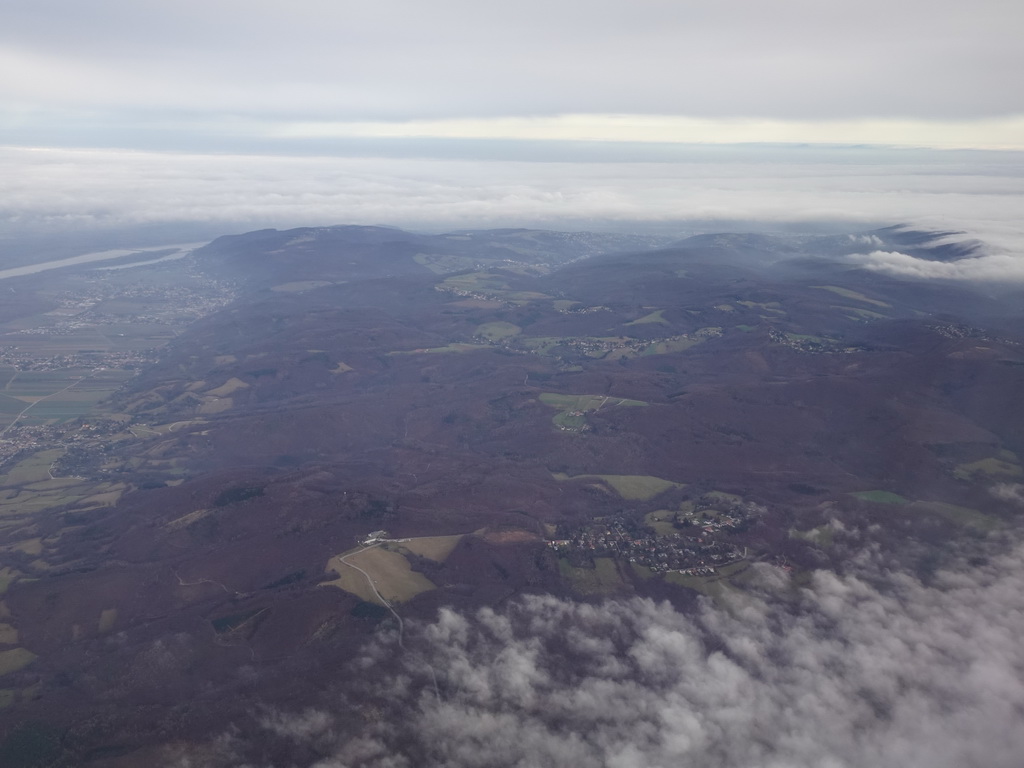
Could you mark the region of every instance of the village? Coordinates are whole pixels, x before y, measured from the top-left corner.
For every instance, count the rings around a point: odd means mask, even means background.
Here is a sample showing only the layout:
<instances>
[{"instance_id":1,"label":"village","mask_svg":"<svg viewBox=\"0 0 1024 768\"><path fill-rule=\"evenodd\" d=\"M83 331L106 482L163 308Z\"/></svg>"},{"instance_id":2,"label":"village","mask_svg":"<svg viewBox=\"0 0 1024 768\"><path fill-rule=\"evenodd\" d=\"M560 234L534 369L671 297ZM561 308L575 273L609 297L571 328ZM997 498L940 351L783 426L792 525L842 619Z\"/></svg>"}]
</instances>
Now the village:
<instances>
[{"instance_id":1,"label":"village","mask_svg":"<svg viewBox=\"0 0 1024 768\"><path fill-rule=\"evenodd\" d=\"M712 575L719 568L747 557L747 548L730 541L730 534L742 533L764 509L755 504L736 501L723 504L722 498L705 498L685 505L690 508L679 512L664 511L648 515L643 522L625 513L560 532L565 537L549 541L547 545L576 566L590 566L594 558L609 557L627 560L657 573L677 572L689 575Z\"/></svg>"}]
</instances>

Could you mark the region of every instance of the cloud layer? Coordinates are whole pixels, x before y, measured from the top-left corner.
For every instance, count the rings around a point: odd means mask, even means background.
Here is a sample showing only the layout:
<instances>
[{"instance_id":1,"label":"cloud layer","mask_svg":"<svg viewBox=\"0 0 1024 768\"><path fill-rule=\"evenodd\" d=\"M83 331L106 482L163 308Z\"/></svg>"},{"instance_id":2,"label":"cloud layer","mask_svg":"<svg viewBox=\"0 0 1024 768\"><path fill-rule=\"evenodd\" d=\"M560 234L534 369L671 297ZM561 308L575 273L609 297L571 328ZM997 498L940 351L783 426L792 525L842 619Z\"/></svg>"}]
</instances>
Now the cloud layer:
<instances>
[{"instance_id":1,"label":"cloud layer","mask_svg":"<svg viewBox=\"0 0 1024 768\"><path fill-rule=\"evenodd\" d=\"M662 156L658 162L638 162L623 154L616 163L584 157L578 162L517 161L488 158L346 157L291 157L79 150L0 149L0 230L129 226L157 222L213 222L233 229L350 223L383 224L431 229L496 225L599 226L612 222L726 219L755 221L849 221L853 227L905 222L928 228L966 230L1003 253L1020 254L1024 238L1019 213L1024 187L1024 154L1012 153L907 152L849 148L790 150L770 148L691 148L684 153Z\"/></svg>"},{"instance_id":2,"label":"cloud layer","mask_svg":"<svg viewBox=\"0 0 1024 768\"><path fill-rule=\"evenodd\" d=\"M380 648L365 658L355 677L371 680L384 714L354 732L346 729L342 715L319 710L263 716L265 731L314 749L321 756L308 761L317 768L443 766L449 768L494 766L608 768L666 768L690 765L710 768L1016 768L1024 751L1024 645L1024 547L982 565L940 573L935 585L925 586L907 574L868 566L859 577L818 572L807 587L797 590L777 568L758 566L763 597L740 600L727 607L705 606L694 618L644 598L582 605L547 596L526 597L502 610L482 609L469 617L443 609L437 620L406 635L403 672L379 675Z\"/></svg>"}]
</instances>

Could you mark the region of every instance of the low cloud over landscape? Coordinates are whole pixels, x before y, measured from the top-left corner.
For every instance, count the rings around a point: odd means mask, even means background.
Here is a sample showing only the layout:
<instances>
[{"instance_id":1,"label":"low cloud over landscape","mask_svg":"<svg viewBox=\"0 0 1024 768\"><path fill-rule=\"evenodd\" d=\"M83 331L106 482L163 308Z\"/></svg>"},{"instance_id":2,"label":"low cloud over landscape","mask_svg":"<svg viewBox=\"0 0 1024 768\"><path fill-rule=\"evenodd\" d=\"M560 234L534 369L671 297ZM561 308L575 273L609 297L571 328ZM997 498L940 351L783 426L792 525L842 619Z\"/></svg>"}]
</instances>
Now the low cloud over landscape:
<instances>
[{"instance_id":1,"label":"low cloud over landscape","mask_svg":"<svg viewBox=\"0 0 1024 768\"><path fill-rule=\"evenodd\" d=\"M1024 163L1018 153L968 154L848 148L724 149L712 154L696 148L655 162L607 161L552 162L535 158L540 149L532 146L533 159L352 157L181 154L108 150L34 150L11 148L0 151L0 169L9 182L0 193L0 230L56 232L198 221L230 232L257 228L344 223L384 224L437 231L448 228L494 226L599 227L675 222L702 220L703 231L715 231L715 222L746 221L748 227L789 221L846 223L852 230L905 222L924 228L963 230L985 242L1002 260L979 266L936 265L925 269L939 276L966 277L1017 274L1024 232L1016 213L1024 186ZM896 271L921 265L903 265L898 258L871 257L870 263ZM859 251L871 253L870 244L857 244Z\"/></svg>"},{"instance_id":2,"label":"low cloud over landscape","mask_svg":"<svg viewBox=\"0 0 1024 768\"><path fill-rule=\"evenodd\" d=\"M820 572L800 588L779 568L759 565L760 597L737 595L725 605L706 604L692 618L646 598L580 604L549 596L527 596L501 609L484 608L469 616L444 608L435 622L407 631L404 652L392 641L370 647L349 673L378 704L258 714L264 734L305 750L308 765L326 768L349 766L562 766L635 768L688 765L806 768L1012 768L1024 751L1024 734L1019 727L1024 708L1024 546L1007 553L939 573L930 585L864 555L853 576ZM214 748L180 757L179 765L264 765L237 738L227 734ZM401 671L386 671L393 653L400 657Z\"/></svg>"}]
</instances>

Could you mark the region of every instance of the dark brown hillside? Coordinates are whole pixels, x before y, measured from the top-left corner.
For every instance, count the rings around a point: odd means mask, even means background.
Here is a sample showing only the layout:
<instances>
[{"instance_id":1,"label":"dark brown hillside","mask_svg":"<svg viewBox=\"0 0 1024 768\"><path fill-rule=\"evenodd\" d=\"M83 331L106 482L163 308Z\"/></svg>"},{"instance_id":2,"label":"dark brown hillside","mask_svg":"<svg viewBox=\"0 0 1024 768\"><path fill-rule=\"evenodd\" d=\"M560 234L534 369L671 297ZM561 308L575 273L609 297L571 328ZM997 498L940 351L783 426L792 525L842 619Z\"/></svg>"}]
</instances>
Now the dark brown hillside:
<instances>
[{"instance_id":1,"label":"dark brown hillside","mask_svg":"<svg viewBox=\"0 0 1024 768\"><path fill-rule=\"evenodd\" d=\"M0 676L15 694L0 716L3 733L37 719L59 728L67 766L174 741L196 741L235 727L247 728L265 703L296 711L355 692L351 662L369 636L389 637L398 624L362 573L338 558L360 555L402 619L432 619L441 605L470 609L533 591L595 601L607 595L647 594L692 609L700 589L719 579L738 590L754 562L785 566L802 580L815 568L843 569L852 552L866 546L923 574L1014 520L1018 509L992 489L1024 478L1024 343L1013 313L987 323L975 287L890 279L835 258L812 272L809 240L769 246L754 239L711 238L657 251L614 255L628 239L518 230L423 236L378 227L253 232L216 241L199 255L201 267L233 281L235 298L182 331L100 408L62 433L52 456L36 446L13 459L3 502L47 490L51 503L0 532L11 584L4 598L25 664Z\"/></svg>"}]
</instances>

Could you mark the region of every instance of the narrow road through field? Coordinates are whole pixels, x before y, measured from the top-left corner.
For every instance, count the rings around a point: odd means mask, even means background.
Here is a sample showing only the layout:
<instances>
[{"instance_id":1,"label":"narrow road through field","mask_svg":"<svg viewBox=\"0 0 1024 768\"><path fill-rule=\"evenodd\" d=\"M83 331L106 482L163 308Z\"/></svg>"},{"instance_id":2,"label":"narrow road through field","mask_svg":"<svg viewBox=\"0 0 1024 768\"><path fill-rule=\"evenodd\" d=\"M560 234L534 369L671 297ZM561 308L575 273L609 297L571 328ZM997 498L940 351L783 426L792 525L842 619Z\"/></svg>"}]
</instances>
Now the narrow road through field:
<instances>
[{"instance_id":1,"label":"narrow road through field","mask_svg":"<svg viewBox=\"0 0 1024 768\"><path fill-rule=\"evenodd\" d=\"M356 552L338 557L340 562L356 570L364 576L377 597L396 619L399 627L398 644L403 651L407 650L404 644L404 623L401 617L384 597L378 591L371 575L355 564L347 561L347 558L376 547L385 542L380 542L364 547ZM429 671L436 699L439 703L441 698L435 669L420 653L412 653Z\"/></svg>"},{"instance_id":2,"label":"narrow road through field","mask_svg":"<svg viewBox=\"0 0 1024 768\"><path fill-rule=\"evenodd\" d=\"M37 404L57 395L67 391L95 375L101 369L94 369L91 373L73 382L66 387L43 397L36 401L30 404L17 415L10 424L0 431L0 437L3 437L10 428L16 425L23 416Z\"/></svg>"},{"instance_id":3,"label":"narrow road through field","mask_svg":"<svg viewBox=\"0 0 1024 768\"><path fill-rule=\"evenodd\" d=\"M381 595L369 573L353 563L347 561L347 558L377 547L380 545L378 543L365 547L355 552L340 557L339 561L361 573L366 579L377 598L392 614L398 622L399 628L398 642L400 647L404 648L403 636L404 634L404 623L402 619L387 600Z\"/></svg>"}]
</instances>

